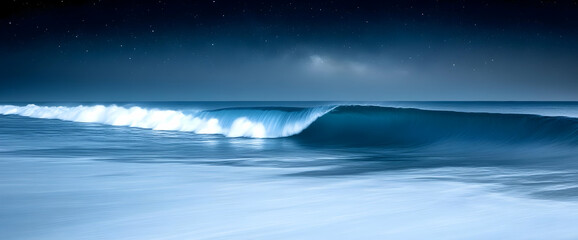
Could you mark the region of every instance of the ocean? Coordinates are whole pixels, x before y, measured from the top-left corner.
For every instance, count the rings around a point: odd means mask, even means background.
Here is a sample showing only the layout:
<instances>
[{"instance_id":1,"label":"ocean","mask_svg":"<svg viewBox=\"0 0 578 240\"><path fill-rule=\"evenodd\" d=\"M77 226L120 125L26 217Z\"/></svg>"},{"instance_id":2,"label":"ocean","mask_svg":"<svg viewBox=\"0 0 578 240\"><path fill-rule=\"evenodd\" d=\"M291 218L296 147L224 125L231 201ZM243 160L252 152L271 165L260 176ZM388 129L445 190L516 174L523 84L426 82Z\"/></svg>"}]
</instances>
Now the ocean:
<instances>
[{"instance_id":1,"label":"ocean","mask_svg":"<svg viewBox=\"0 0 578 240\"><path fill-rule=\"evenodd\" d=\"M156 102L108 103L0 103L0 239L335 239L578 239L578 102Z\"/></svg>"}]
</instances>

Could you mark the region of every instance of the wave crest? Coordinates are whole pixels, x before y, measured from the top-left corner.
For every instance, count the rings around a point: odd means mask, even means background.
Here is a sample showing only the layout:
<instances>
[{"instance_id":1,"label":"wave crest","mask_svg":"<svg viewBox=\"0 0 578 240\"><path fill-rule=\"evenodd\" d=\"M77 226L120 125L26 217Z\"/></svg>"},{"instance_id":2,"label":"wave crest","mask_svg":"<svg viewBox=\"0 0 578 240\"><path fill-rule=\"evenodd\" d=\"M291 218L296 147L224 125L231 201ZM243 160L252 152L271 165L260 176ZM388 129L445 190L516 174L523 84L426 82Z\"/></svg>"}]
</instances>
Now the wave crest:
<instances>
[{"instance_id":1,"label":"wave crest","mask_svg":"<svg viewBox=\"0 0 578 240\"><path fill-rule=\"evenodd\" d=\"M54 119L77 122L96 123L117 126L125 126L157 130L168 130L193 132L197 134L219 134L229 137L271 138L291 136L299 133L319 117L330 111L334 107L302 108L281 108L229 109L209 111L199 111L188 114L173 110L147 109L139 107L133 107L127 108L114 105L108 106L101 105L69 107L59 106L55 107L30 104L25 106L0 105L0 114L9 115L11 114L35 118Z\"/></svg>"},{"instance_id":2,"label":"wave crest","mask_svg":"<svg viewBox=\"0 0 578 240\"><path fill-rule=\"evenodd\" d=\"M157 130L167 130L193 132L197 134L219 134L229 137L274 138L293 136L298 141L317 144L360 145L364 146L377 145L382 146L421 145L447 141L458 141L464 143L524 143L551 144L578 144L578 119L566 117L552 117L524 114L480 113L443 111L356 105L346 106L328 106L309 108L233 108L185 113L181 111L152 109L137 107L103 106L51 107L32 105L18 106L6 105L0 106L0 114L13 114L30 117L82 122L98 123L116 126L125 126Z\"/></svg>"}]
</instances>

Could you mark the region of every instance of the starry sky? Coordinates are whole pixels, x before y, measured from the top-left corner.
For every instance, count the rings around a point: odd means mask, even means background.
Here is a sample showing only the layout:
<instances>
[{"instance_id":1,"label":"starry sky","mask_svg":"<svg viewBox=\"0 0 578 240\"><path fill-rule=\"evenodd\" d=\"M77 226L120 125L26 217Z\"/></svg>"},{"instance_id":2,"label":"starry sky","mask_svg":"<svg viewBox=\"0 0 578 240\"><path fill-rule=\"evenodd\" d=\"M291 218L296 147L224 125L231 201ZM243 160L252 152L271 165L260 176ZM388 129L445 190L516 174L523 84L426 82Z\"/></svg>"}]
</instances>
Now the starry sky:
<instances>
[{"instance_id":1,"label":"starry sky","mask_svg":"<svg viewBox=\"0 0 578 240\"><path fill-rule=\"evenodd\" d=\"M487 100L500 101L523 100L538 101L549 100L578 101L578 1L544 1L522 0L492 1L417 1L403 0L381 1L244 1L204 0L195 1L141 0L71 0L41 1L7 0L0 3L0 101L229 101L246 100L269 101L275 100L304 101L468 101Z\"/></svg>"}]
</instances>

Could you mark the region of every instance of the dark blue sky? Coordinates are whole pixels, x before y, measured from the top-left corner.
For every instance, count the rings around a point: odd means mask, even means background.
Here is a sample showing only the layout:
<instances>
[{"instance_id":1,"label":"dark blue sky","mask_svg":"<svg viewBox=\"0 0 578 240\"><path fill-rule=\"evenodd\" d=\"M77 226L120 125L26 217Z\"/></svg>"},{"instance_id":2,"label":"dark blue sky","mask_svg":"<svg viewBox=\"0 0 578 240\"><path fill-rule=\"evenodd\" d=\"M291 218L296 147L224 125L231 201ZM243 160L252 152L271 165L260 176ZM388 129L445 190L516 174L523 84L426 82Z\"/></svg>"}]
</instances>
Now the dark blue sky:
<instances>
[{"instance_id":1,"label":"dark blue sky","mask_svg":"<svg viewBox=\"0 0 578 240\"><path fill-rule=\"evenodd\" d=\"M66 101L241 100L548 100L578 100L578 6L576 1L250 1L106 1L9 1L2 3L0 23L0 101Z\"/></svg>"}]
</instances>

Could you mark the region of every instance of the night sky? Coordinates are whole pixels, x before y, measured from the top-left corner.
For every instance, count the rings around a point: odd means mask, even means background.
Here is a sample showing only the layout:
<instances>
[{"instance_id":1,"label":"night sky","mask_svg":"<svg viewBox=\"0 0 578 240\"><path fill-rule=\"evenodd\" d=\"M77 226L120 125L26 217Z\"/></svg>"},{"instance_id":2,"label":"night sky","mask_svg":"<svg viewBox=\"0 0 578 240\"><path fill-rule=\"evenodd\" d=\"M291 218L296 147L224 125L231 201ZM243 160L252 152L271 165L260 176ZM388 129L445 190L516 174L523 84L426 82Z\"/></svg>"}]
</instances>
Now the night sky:
<instances>
[{"instance_id":1,"label":"night sky","mask_svg":"<svg viewBox=\"0 0 578 240\"><path fill-rule=\"evenodd\" d=\"M578 100L578 1L411 1L407 0L383 1L186 1L144 0L40 1L6 0L0 4L0 101L118 101L307 100L373 101L412 100Z\"/></svg>"}]
</instances>

